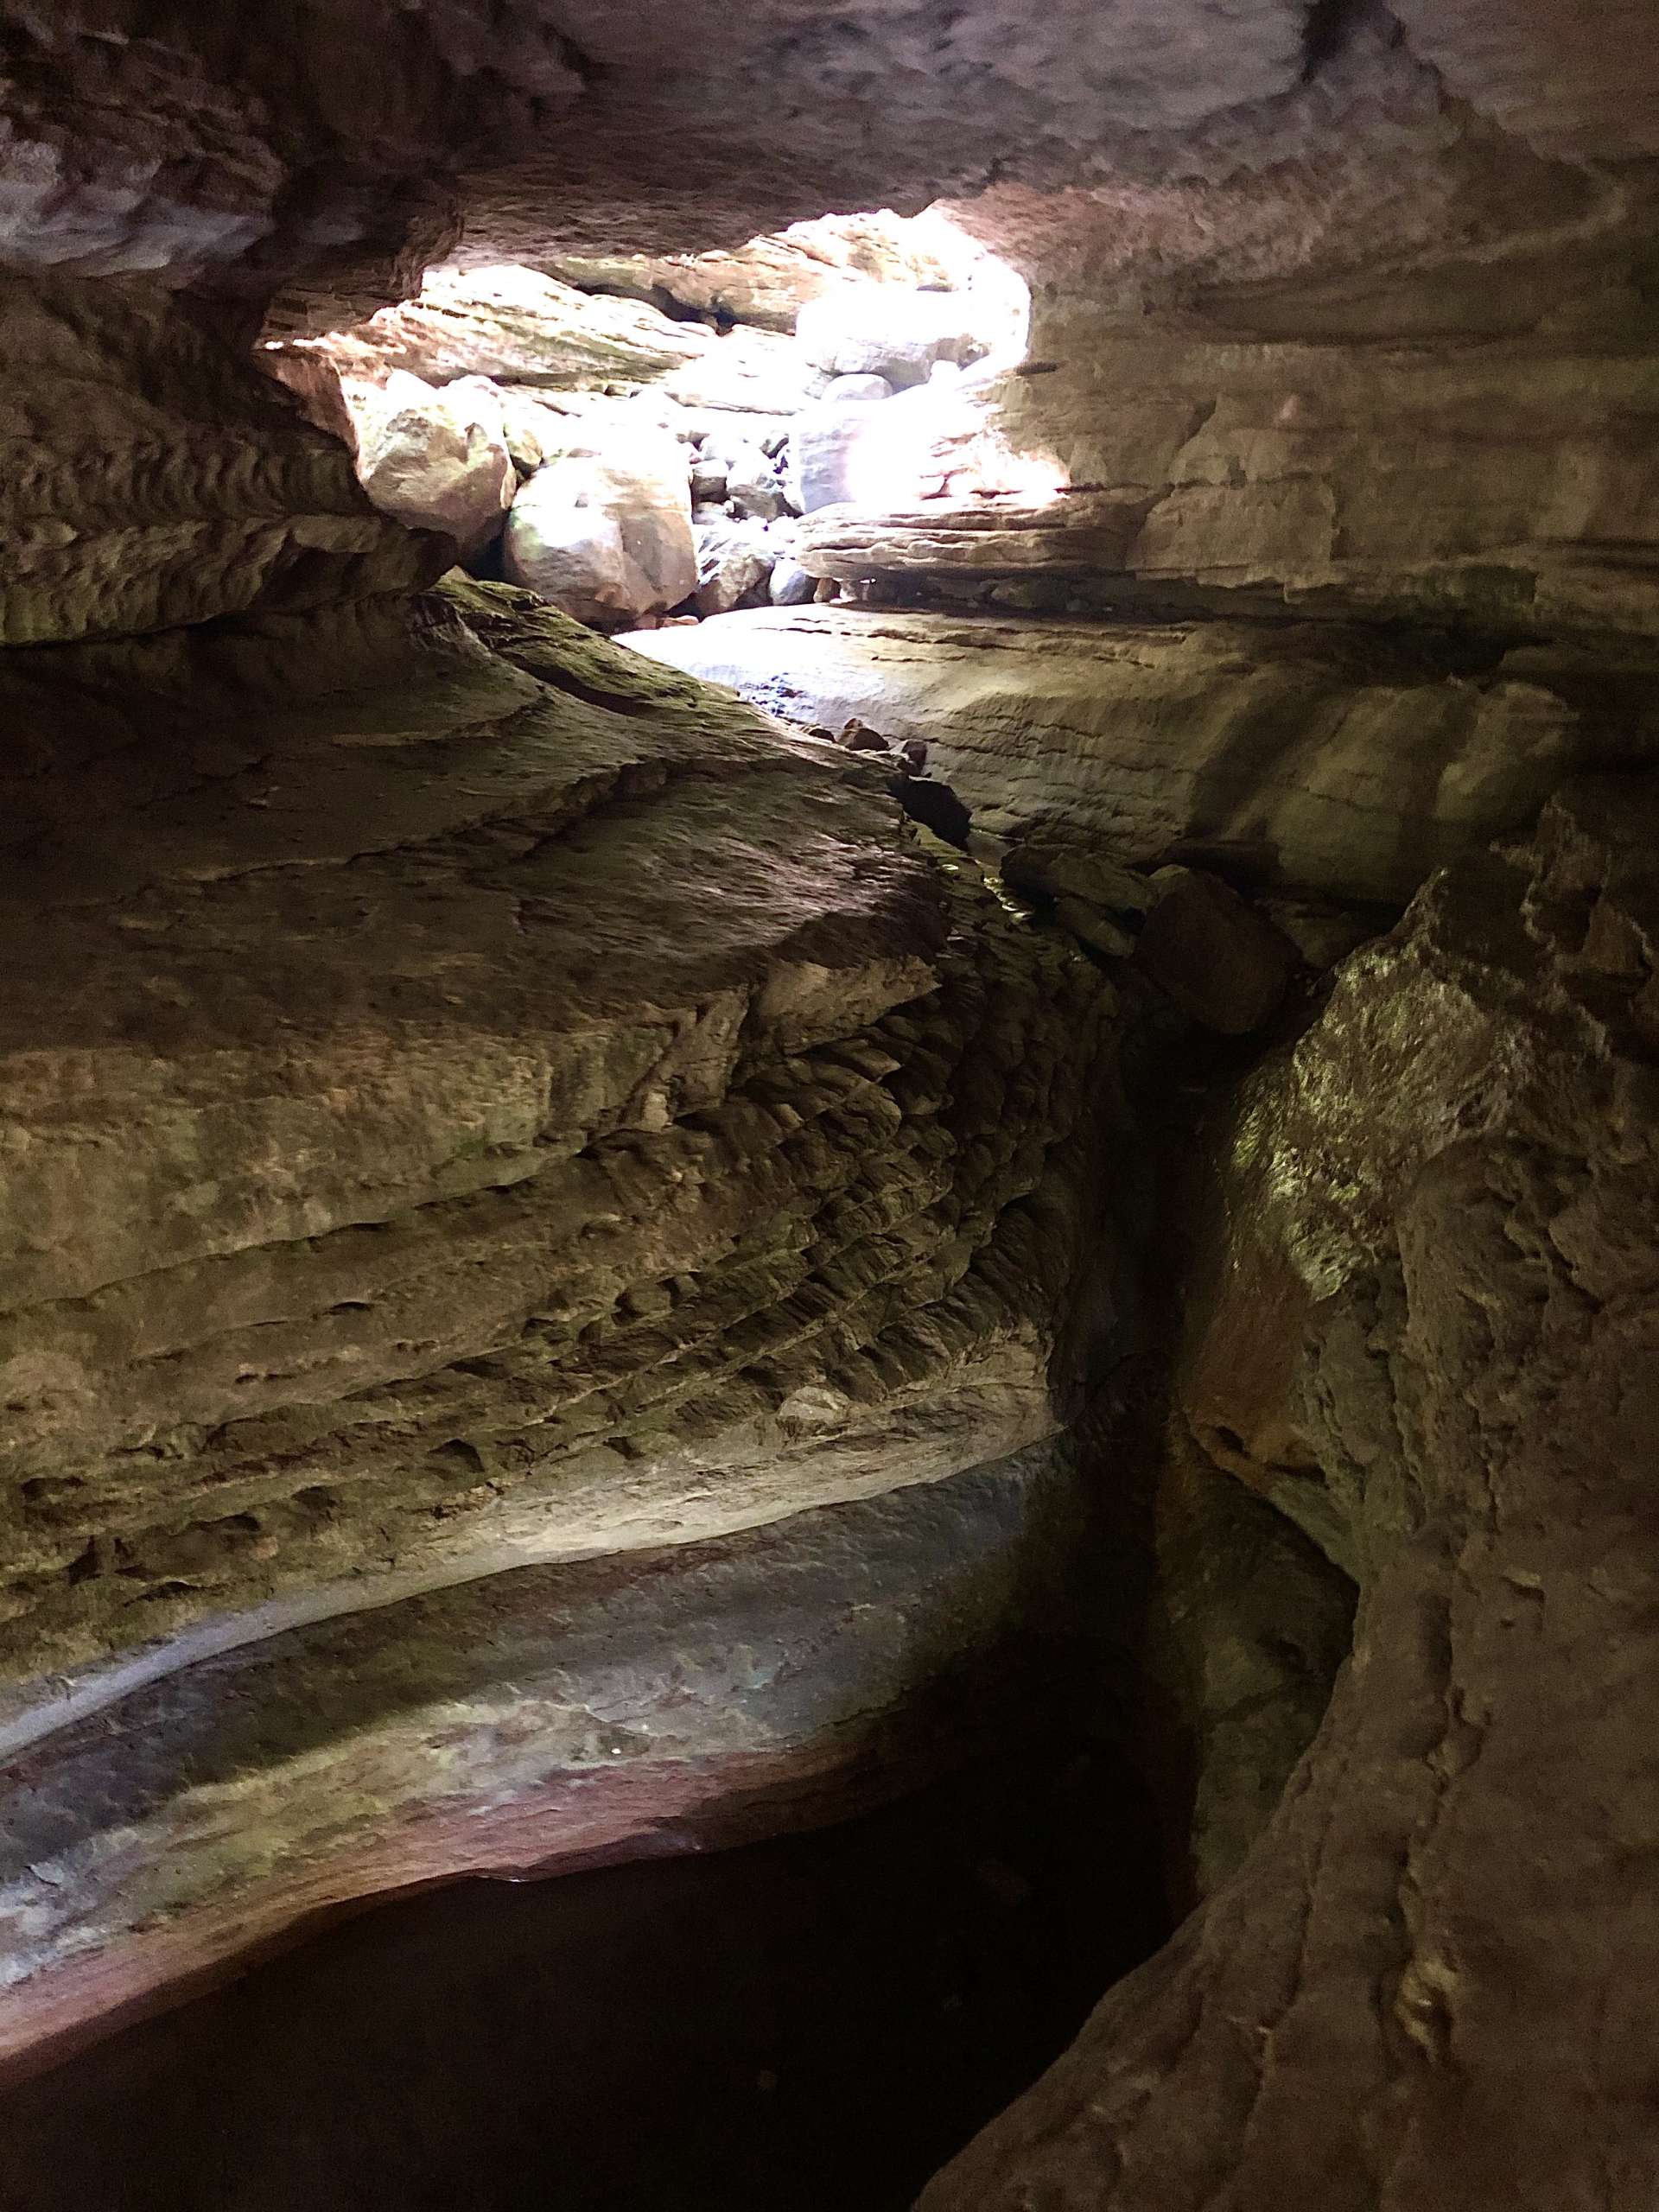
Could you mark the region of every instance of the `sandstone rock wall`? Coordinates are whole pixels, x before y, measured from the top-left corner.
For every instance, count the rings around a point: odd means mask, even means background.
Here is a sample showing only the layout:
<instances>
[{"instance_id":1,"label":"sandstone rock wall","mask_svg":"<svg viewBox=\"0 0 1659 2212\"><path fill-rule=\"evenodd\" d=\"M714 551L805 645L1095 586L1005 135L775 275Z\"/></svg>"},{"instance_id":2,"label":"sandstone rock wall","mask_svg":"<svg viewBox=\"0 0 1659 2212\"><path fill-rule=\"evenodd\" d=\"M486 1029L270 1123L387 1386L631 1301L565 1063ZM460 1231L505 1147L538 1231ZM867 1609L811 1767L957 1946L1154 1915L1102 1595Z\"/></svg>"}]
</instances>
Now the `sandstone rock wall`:
<instances>
[{"instance_id":1,"label":"sandstone rock wall","mask_svg":"<svg viewBox=\"0 0 1659 2212\"><path fill-rule=\"evenodd\" d=\"M628 642L643 655L717 682L792 721L836 730L855 715L896 741L925 741L931 766L972 808L976 826L997 838L1047 836L1140 866L1196 859L1261 888L1303 888L1363 905L1402 904L1433 868L1498 831L1526 826L1555 785L1576 768L1640 763L1659 757L1659 728L1641 657L1624 674L1558 647L1464 643L1445 632L1384 636L1356 623L1055 621L835 607L741 613L691 628L638 634Z\"/></svg>"},{"instance_id":2,"label":"sandstone rock wall","mask_svg":"<svg viewBox=\"0 0 1659 2212\"><path fill-rule=\"evenodd\" d=\"M3 201L8 928L0 1023L0 1503L6 1778L26 1853L7 1896L15 2048L137 2000L321 1904L474 1861L522 1866L637 1835L624 1791L585 1828L589 1770L637 1710L556 1679L542 1602L720 1649L696 1674L775 1780L831 1780L849 1682L884 1710L939 1660L994 1651L1028 1594L1014 1565L1027 1463L1092 1395L1091 1436L1127 1332L1122 1231L1109 1217L1134 1140L1113 1096L1126 1009L1139 1032L1185 1033L905 826L890 779L508 594L416 597L449 558L376 513L342 448L247 365L413 292L461 240L472 267L737 244L825 208L958 198L960 218L1020 266L1033 293L1030 357L995 395L1012 468L939 471L938 497L823 512L802 566L868 597L930 601L723 632L779 664L730 672L808 723L842 709L938 755L929 771L1063 868L1213 865L1241 888L1361 907L1366 928L1416 894L1323 1001L1304 972L1262 1066L1205 1062L1225 1097L1212 1195L1216 1236L1189 1305L1161 1570L1200 1777L1201 1873L1236 1866L1172 1947L1110 1995L1073 2053L937 2183L925 2201L974 2209L1648 2212L1656 2193L1650 1753L1654 885L1659 817L1630 778L1549 798L1562 775L1651 760L1655 416L1649 21L1619 1L1306 8L1289 0L379 1L215 15L92 0L7 14ZM1316 1544L1361 1586L1356 1648L1265 1834L1265 1775L1281 1770L1316 1703L1322 1660L1292 1709L1249 1627L1215 1596L1230 1543L1300 1607L1332 1584L1302 1574ZM753 1688L726 1611L751 1570L789 1582L805 1614L896 1606L925 1663L882 1625L772 1618L772 1655L828 1652L817 1702ZM727 1834L695 1774L649 1777L670 1817ZM394 308L394 339L446 368L454 321ZM639 316L614 310L601 364L640 368ZM643 1598L594 1557L651 1548ZM512 1730L575 1717L539 1765ZM722 341L690 340L679 404Z\"/></svg>"},{"instance_id":3,"label":"sandstone rock wall","mask_svg":"<svg viewBox=\"0 0 1659 2212\"><path fill-rule=\"evenodd\" d=\"M1363 1578L1354 1650L1319 1737L1268 1829L1236 1875L1161 1956L1112 1993L1069 2056L931 2187L924 2206L1101 2205L1254 2205L1294 2187L1332 2208L1645 2202L1659 2177L1651 2127L1628 2086L1654 2064L1651 2022L1631 1999L1659 1939L1638 1841L1652 1816L1652 1770L1637 1683L1652 1664L1651 1460L1656 1120L1649 1077L1656 790L1651 779L1587 785L1552 803L1531 845L1459 867L1425 890L1393 936L1350 961L1319 1022L1247 1087L1219 1179L1229 1254L1197 1329L1199 1433L1259 1452L1269 1433L1300 1438L1306 1463L1262 1481L1283 1503L1292 1481L1324 1494L1323 1534ZM1300 1347L1273 1378L1249 1354L1268 1308L1277 1343Z\"/></svg>"},{"instance_id":4,"label":"sandstone rock wall","mask_svg":"<svg viewBox=\"0 0 1659 2212\"><path fill-rule=\"evenodd\" d=\"M0 276L0 308L14 365L0 425L5 455L0 513L8 552L0 581L0 641L16 646L128 635L264 608L312 610L382 594L404 594L433 579L447 559L447 548L415 536L372 507L339 441L315 428L282 388L249 372L246 327L226 327L140 283L22 280Z\"/></svg>"}]
</instances>

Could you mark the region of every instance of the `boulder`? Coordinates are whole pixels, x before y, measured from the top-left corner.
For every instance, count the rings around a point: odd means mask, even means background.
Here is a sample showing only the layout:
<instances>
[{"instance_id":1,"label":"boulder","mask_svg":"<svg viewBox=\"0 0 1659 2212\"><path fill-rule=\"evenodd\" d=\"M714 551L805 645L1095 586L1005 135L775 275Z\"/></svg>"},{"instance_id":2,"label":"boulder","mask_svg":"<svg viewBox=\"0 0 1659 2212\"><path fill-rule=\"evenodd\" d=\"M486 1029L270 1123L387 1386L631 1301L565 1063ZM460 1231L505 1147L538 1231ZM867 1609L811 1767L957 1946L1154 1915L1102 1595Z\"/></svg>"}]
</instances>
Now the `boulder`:
<instances>
[{"instance_id":1,"label":"boulder","mask_svg":"<svg viewBox=\"0 0 1659 2212\"><path fill-rule=\"evenodd\" d=\"M568 449L573 435L580 435L580 416L570 414L563 406L550 404L529 387L492 385L500 407L505 440L520 475L527 477ZM486 380L467 379L469 383Z\"/></svg>"},{"instance_id":2,"label":"boulder","mask_svg":"<svg viewBox=\"0 0 1659 2212\"><path fill-rule=\"evenodd\" d=\"M1218 877L1205 870L1178 867L1158 869L1149 880L1153 903L1135 946L1136 967L1195 1021L1225 1036L1244 1035L1262 1027L1279 1007L1296 964L1296 950L1281 932Z\"/></svg>"},{"instance_id":3,"label":"boulder","mask_svg":"<svg viewBox=\"0 0 1659 2212\"><path fill-rule=\"evenodd\" d=\"M1058 899L1070 897L1109 912L1136 915L1144 914L1157 895L1153 881L1146 875L1116 861L1107 853L1052 838L1032 837L1011 848L1002 859L1000 870L1004 880L1017 890L1039 897Z\"/></svg>"},{"instance_id":4,"label":"boulder","mask_svg":"<svg viewBox=\"0 0 1659 2212\"><path fill-rule=\"evenodd\" d=\"M742 517L766 522L787 514L790 504L784 484L770 457L758 446L741 445L728 456L725 471L727 495Z\"/></svg>"},{"instance_id":5,"label":"boulder","mask_svg":"<svg viewBox=\"0 0 1659 2212\"><path fill-rule=\"evenodd\" d=\"M730 612L752 593L758 594L768 584L775 558L760 524L722 517L697 524L695 529L697 575L695 598L698 613L706 616Z\"/></svg>"},{"instance_id":6,"label":"boulder","mask_svg":"<svg viewBox=\"0 0 1659 2212\"><path fill-rule=\"evenodd\" d=\"M632 438L626 448L571 456L541 469L524 486L514 505L505 539L504 566L507 575L581 620L603 624L666 610L697 588L698 566L682 448L664 433Z\"/></svg>"},{"instance_id":7,"label":"boulder","mask_svg":"<svg viewBox=\"0 0 1659 2212\"><path fill-rule=\"evenodd\" d=\"M454 541L463 559L479 554L499 532L518 487L518 478L504 434L501 410L485 378L467 378L439 390L410 373L398 372L357 416L359 478L377 507L413 528L439 531Z\"/></svg>"},{"instance_id":8,"label":"boulder","mask_svg":"<svg viewBox=\"0 0 1659 2212\"><path fill-rule=\"evenodd\" d=\"M795 607L808 604L814 599L817 581L793 558L786 556L777 561L772 570L770 583L770 596L773 605L786 607Z\"/></svg>"},{"instance_id":9,"label":"boulder","mask_svg":"<svg viewBox=\"0 0 1659 2212\"><path fill-rule=\"evenodd\" d=\"M1135 950L1135 938L1121 923L1088 900L1066 895L1057 901L1054 913L1059 923L1091 950L1111 958L1128 958Z\"/></svg>"},{"instance_id":10,"label":"boulder","mask_svg":"<svg viewBox=\"0 0 1659 2212\"><path fill-rule=\"evenodd\" d=\"M944 361L963 366L982 358L990 349L975 327L981 307L966 295L945 290L887 293L873 298L855 295L828 296L804 305L797 326L797 340L810 365L832 376L880 376L894 389L925 383L934 364Z\"/></svg>"},{"instance_id":11,"label":"boulder","mask_svg":"<svg viewBox=\"0 0 1659 2212\"><path fill-rule=\"evenodd\" d=\"M892 397L894 388L886 377L875 374L849 374L832 378L821 395L822 403L828 404L878 402Z\"/></svg>"},{"instance_id":12,"label":"boulder","mask_svg":"<svg viewBox=\"0 0 1659 2212\"><path fill-rule=\"evenodd\" d=\"M704 504L721 505L728 496L728 476L725 465L720 460L699 454L692 464L690 479L691 497L694 506Z\"/></svg>"},{"instance_id":13,"label":"boulder","mask_svg":"<svg viewBox=\"0 0 1659 2212\"><path fill-rule=\"evenodd\" d=\"M848 501L853 495L853 461L875 401L825 401L803 411L794 421L790 446L790 486L795 505L804 513Z\"/></svg>"},{"instance_id":14,"label":"boulder","mask_svg":"<svg viewBox=\"0 0 1659 2212\"><path fill-rule=\"evenodd\" d=\"M961 477L977 483L983 472L986 418L982 404L971 389L954 381L928 379L884 399L825 398L797 416L791 436L791 485L801 512L848 502L887 515L955 491ZM929 524L918 518L912 524L926 538Z\"/></svg>"}]
</instances>

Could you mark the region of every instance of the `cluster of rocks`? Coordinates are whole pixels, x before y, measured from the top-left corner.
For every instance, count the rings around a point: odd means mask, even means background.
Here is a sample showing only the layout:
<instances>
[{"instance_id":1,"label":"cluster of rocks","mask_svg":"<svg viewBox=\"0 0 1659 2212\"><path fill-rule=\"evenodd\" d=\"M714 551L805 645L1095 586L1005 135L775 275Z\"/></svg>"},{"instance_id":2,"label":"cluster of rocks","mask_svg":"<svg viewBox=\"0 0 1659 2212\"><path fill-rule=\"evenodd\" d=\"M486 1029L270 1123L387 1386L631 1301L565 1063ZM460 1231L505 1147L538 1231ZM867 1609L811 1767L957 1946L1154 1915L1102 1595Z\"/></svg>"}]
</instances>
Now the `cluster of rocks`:
<instances>
[{"instance_id":1,"label":"cluster of rocks","mask_svg":"<svg viewBox=\"0 0 1659 2212\"><path fill-rule=\"evenodd\" d=\"M1011 842L976 828L971 810L952 785L929 769L930 746L919 737L890 737L854 715L836 732L810 726L809 735L878 761L888 769L888 788L909 816L944 842L969 854L1033 916L1067 932L1100 967L1150 987L1188 1020L1221 1038L1243 1038L1267 1029L1285 1004L1300 970L1324 966L1327 947L1309 934L1290 902L1276 901L1278 914L1264 912L1212 869L1177 863L1140 868L1119 861L1097 842L1071 834L1036 833Z\"/></svg>"},{"instance_id":2,"label":"cluster of rocks","mask_svg":"<svg viewBox=\"0 0 1659 2212\"><path fill-rule=\"evenodd\" d=\"M811 735L834 742L847 751L878 758L889 770L888 790L897 798L907 816L947 843L971 852L971 812L948 783L927 772L928 746L918 739L898 741L884 735L861 720L853 717L834 735L822 728L811 730Z\"/></svg>"},{"instance_id":3,"label":"cluster of rocks","mask_svg":"<svg viewBox=\"0 0 1659 2212\"><path fill-rule=\"evenodd\" d=\"M1124 962L1199 1027L1227 1038L1249 1035L1265 1028L1281 1007L1301 961L1297 946L1285 932L1213 871L1182 865L1163 866L1147 873L1120 864L1103 853L1055 841L1034 839L1012 847L1001 861L1003 880L1046 911L1093 954L1108 962Z\"/></svg>"},{"instance_id":4,"label":"cluster of rocks","mask_svg":"<svg viewBox=\"0 0 1659 2212\"><path fill-rule=\"evenodd\" d=\"M548 390L474 372L433 383L401 366L376 379L352 363L343 382L363 484L382 511L454 539L461 563L478 576L516 582L578 619L605 628L696 620L747 607L803 604L821 588L796 558L798 517L857 497L861 472L872 493L890 493L896 471L944 491L952 475L951 450L971 443L979 417L949 390L990 349L975 327L982 310L967 293L883 286L829 294L803 305L794 340L766 340L785 350L771 394L746 387L736 407L687 404L670 390ZM453 361L453 346L434 363L439 373ZM769 395L775 411L760 411L752 403Z\"/></svg>"}]
</instances>

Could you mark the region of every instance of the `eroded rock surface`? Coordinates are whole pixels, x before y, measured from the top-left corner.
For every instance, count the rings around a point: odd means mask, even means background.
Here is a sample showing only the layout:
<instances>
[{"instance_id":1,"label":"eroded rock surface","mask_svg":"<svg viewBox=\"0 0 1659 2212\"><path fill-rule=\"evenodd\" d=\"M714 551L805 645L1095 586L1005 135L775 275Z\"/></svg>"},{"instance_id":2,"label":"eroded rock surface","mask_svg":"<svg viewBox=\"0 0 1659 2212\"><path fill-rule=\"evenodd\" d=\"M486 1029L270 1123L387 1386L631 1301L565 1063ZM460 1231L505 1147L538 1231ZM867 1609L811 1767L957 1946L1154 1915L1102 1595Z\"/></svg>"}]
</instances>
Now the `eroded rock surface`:
<instances>
[{"instance_id":1,"label":"eroded rock surface","mask_svg":"<svg viewBox=\"0 0 1659 2212\"><path fill-rule=\"evenodd\" d=\"M310 610L412 589L447 566L449 549L378 513L357 482L346 448L309 422L290 394L251 372L233 334L162 292L135 283L48 283L0 276L0 308L15 368L0 428L5 454L0 509L7 552L0 582L0 643L22 646L137 633L175 624L204 622L256 607Z\"/></svg>"},{"instance_id":2,"label":"eroded rock surface","mask_svg":"<svg viewBox=\"0 0 1659 2212\"><path fill-rule=\"evenodd\" d=\"M219 637L192 632L80 663L82 715L24 782L51 809L4 886L35 950L5 998L10 1134L8 1643L24 1731L74 1707L73 1681L235 1622L327 1611L518 1560L698 1534L974 1464L1048 1432L1058 1420L1050 1362L1079 1236L1071 1145L1102 1069L1107 1002L1093 973L906 846L881 777L496 589L465 600L505 652L493 656L443 612ZM50 670L8 669L20 708Z\"/></svg>"},{"instance_id":3,"label":"eroded rock surface","mask_svg":"<svg viewBox=\"0 0 1659 2212\"><path fill-rule=\"evenodd\" d=\"M1110 1994L1067 2058L924 2194L925 2208L1262 2205L1294 2187L1331 2208L1647 2202L1659 2180L1659 2150L1635 2084L1659 2057L1641 2000L1659 1945L1642 1842L1657 1811L1638 1682L1653 1667L1653 1551L1647 1536L1658 1319L1650 1224L1659 1197L1659 1122L1650 1075L1659 787L1650 779L1586 785L1550 804L1531 846L1455 868L1423 891L1396 931L1345 965L1320 1021L1245 1087L1219 1184L1230 1237L1199 1335L1201 1431L1256 1450L1272 1428L1300 1440L1305 1464L1263 1481L1281 1501L1294 1479L1323 1501L1302 1516L1361 1576L1355 1647L1319 1736L1262 1842L1165 1953ZM1247 1354L1271 1302L1288 1357L1274 1382Z\"/></svg>"},{"instance_id":4,"label":"eroded rock surface","mask_svg":"<svg viewBox=\"0 0 1659 2212\"><path fill-rule=\"evenodd\" d=\"M705 1708L789 1777L828 1760L852 1681L896 1712L911 1680L880 1608L979 1650L1011 1552L951 1552L951 1507L1109 1393L1122 1330L1105 1193L1135 1148L1112 1090L1122 1020L1192 1039L1135 963L1159 865L1198 870L1262 903L1314 969L1415 899L1398 931L1262 1014L1268 1062L1220 1026L1213 1238L1190 1282L1159 1556L1198 1775L1199 1917L1106 2003L1074 2053L934 2187L931 2208L1484 2212L1493 2204L1647 2212L1656 2195L1650 1802L1654 804L1630 780L1551 800L1565 776L1652 762L1656 540L1651 16L1624 3L1313 7L1283 0L976 0L944 11L865 0L562 0L559 6L294 0L242 16L73 0L9 12L5 55L3 537L7 983L0 995L3 1717L30 1815L11 1947L25 2043L234 1950L319 1903L460 1864L486 1833L505 1866L639 1838L620 1790L600 1813L536 1609L563 1603L702 1652ZM493 270L677 260L836 207L918 206L938 196L1032 281L1028 357L1007 374L880 401L895 447L802 527L784 583L906 604L725 615L625 658L503 590L420 599L454 550L377 515L353 480L322 361L505 378L500 434L518 474L564 453L601 379L775 457L777 332L712 325ZM823 1679L747 1686L728 1598L763 1560L806 1608L766 1649L826 1653ZM1253 1835L1313 1717L1344 1610L1311 1545L1362 1588L1354 1658L1265 1835ZM862 762L663 669L671 660L830 731L859 719L892 743ZM948 794L970 866L906 831L887 778ZM537 1768L490 1638L504 1624L550 1740ZM644 1755L652 1815L719 1808ZM766 469L706 444L702 471L771 498ZM818 1508L859 1533L814 1550ZM1261 1603L1217 1576L1230 1543ZM651 1548L645 1580L593 1560Z\"/></svg>"},{"instance_id":5,"label":"eroded rock surface","mask_svg":"<svg viewBox=\"0 0 1659 2212\"><path fill-rule=\"evenodd\" d=\"M711 1844L847 1814L938 1771L1010 1718L998 1675L1036 1668L1018 1646L1076 1635L1078 1501L1074 1469L1045 1446L995 1467L865 1503L825 1508L738 1538L490 1576L275 1636L167 1676L46 1743L5 1771L7 1852L0 1879L0 2076L34 2068L341 1904L463 1874L527 1875Z\"/></svg>"}]
</instances>

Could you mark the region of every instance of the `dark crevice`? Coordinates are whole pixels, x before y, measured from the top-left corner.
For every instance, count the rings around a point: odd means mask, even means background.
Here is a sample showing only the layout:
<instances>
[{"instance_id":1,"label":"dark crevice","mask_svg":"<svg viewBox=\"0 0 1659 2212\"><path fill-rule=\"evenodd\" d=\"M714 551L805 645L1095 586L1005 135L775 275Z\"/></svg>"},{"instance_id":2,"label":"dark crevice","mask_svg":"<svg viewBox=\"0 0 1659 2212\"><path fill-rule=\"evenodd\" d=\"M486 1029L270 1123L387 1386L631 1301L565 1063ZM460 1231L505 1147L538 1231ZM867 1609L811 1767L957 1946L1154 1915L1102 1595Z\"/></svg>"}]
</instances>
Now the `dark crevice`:
<instances>
[{"instance_id":1,"label":"dark crevice","mask_svg":"<svg viewBox=\"0 0 1659 2212\"><path fill-rule=\"evenodd\" d=\"M1346 46L1359 21L1373 14L1371 0L1312 0L1305 18L1302 33L1303 60L1300 81L1307 84Z\"/></svg>"},{"instance_id":2,"label":"dark crevice","mask_svg":"<svg viewBox=\"0 0 1659 2212\"><path fill-rule=\"evenodd\" d=\"M636 282L613 277L606 279L575 275L567 267L563 278L588 296L627 299L649 306L671 321L684 324L700 324L726 336L741 322L760 328L776 327L763 318L744 316L722 300L707 306L681 298L667 284L642 278Z\"/></svg>"}]
</instances>

